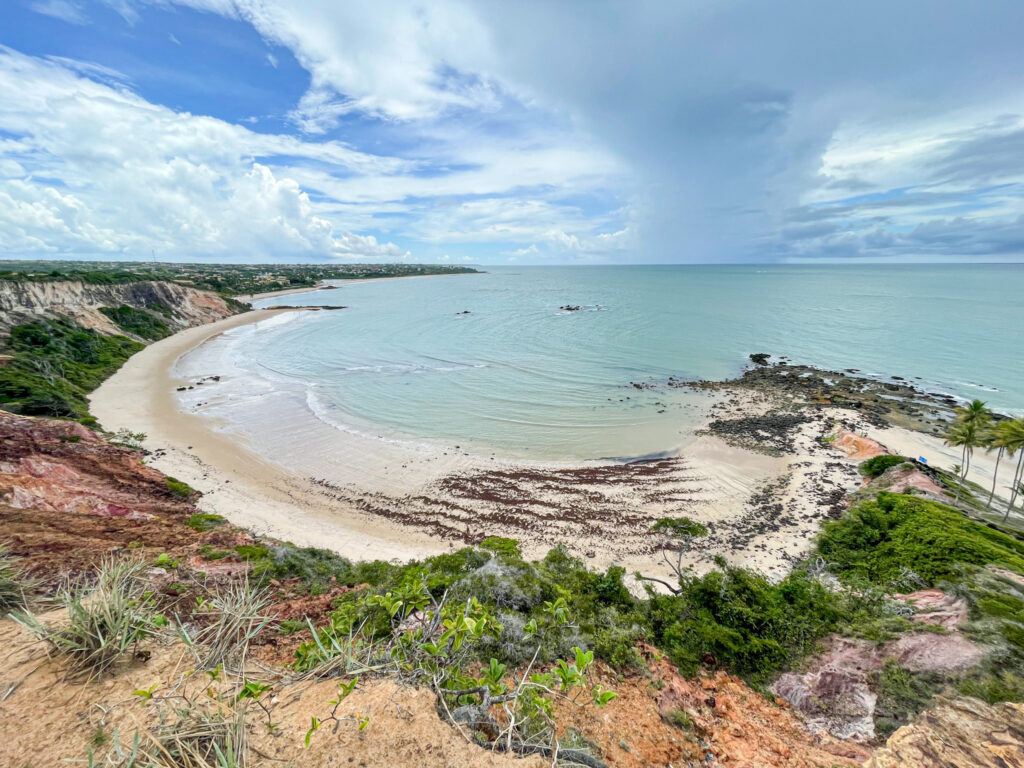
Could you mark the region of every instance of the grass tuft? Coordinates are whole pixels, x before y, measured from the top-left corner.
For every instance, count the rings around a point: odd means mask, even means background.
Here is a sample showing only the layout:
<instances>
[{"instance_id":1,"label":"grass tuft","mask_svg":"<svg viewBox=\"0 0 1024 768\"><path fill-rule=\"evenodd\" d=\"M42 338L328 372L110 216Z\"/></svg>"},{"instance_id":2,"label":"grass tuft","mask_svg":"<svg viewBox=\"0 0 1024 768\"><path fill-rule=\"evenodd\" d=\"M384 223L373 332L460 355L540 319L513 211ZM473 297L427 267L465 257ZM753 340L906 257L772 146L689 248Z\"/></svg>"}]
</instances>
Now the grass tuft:
<instances>
[{"instance_id":1,"label":"grass tuft","mask_svg":"<svg viewBox=\"0 0 1024 768\"><path fill-rule=\"evenodd\" d=\"M18 559L10 553L9 545L5 543L0 543L0 617L12 611L23 610L27 607L27 594L31 588L28 580L20 570L18 566Z\"/></svg>"},{"instance_id":2,"label":"grass tuft","mask_svg":"<svg viewBox=\"0 0 1024 768\"><path fill-rule=\"evenodd\" d=\"M70 674L75 677L93 678L107 673L128 654L136 650L139 642L156 631L153 621L155 615L154 602L139 578L143 565L137 562L116 561L110 560L100 566L96 575L95 586L89 587L82 584L69 584L57 591L56 602L67 612L67 622L59 625L45 624L29 612L15 614L14 618L47 644L50 654L67 662Z\"/></svg>"}]
</instances>

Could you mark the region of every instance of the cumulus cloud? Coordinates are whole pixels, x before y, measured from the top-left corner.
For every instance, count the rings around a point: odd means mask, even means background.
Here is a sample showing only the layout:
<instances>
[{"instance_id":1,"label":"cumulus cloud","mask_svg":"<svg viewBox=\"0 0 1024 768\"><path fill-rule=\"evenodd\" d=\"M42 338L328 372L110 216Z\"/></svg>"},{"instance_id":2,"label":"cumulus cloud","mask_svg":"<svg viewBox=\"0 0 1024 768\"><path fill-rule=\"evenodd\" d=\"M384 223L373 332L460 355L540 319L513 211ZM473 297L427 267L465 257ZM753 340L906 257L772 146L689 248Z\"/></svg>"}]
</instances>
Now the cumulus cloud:
<instances>
[{"instance_id":1,"label":"cumulus cloud","mask_svg":"<svg viewBox=\"0 0 1024 768\"><path fill-rule=\"evenodd\" d=\"M3 176L0 180L0 250L9 255L60 253L102 254L141 258L156 250L164 258L201 257L264 259L277 258L358 258L374 260L403 258L407 253L393 244L339 229L319 211L294 179L277 176L270 166L253 158L285 156L324 159L350 171L384 171L403 167L402 161L359 153L335 142L305 143L293 137L261 134L212 118L180 113L147 102L129 90L80 76L81 68L34 59L7 49L0 51L0 88L7 96L0 103L0 133L15 137L0 144Z\"/></svg>"},{"instance_id":2,"label":"cumulus cloud","mask_svg":"<svg viewBox=\"0 0 1024 768\"><path fill-rule=\"evenodd\" d=\"M226 123L161 110L159 147L191 164L182 181L227 204L254 184L304 224L262 235L281 244L320 243L320 221L429 243L475 243L505 257L661 261L753 261L827 258L1022 257L1017 232L1024 209L1024 120L1021 116L1024 6L1014 0L945 6L940 14L931 1L772 5L750 0L627 3L599 0L580 5L539 0L503 4L471 0L394 0L384 12L370 0L103 0L132 24L142 23L146 7L185 7L250 24L276 53L284 46L309 74L309 84L288 114L296 136L262 136ZM173 118L245 148L227 158L188 148ZM362 153L337 140L354 123L371 135L386 136L401 157ZM79 198L99 232L120 231L79 185L56 190ZM199 215L180 215L181 232L204 243L213 239ZM3 155L38 176L47 156ZM254 159L279 182L295 182L288 193L260 180ZM205 182L203 166L231 181ZM51 131L31 109L36 133ZM35 102L30 92L16 91L14 98ZM108 79L109 89L123 96L125 88Z\"/></svg>"}]
</instances>

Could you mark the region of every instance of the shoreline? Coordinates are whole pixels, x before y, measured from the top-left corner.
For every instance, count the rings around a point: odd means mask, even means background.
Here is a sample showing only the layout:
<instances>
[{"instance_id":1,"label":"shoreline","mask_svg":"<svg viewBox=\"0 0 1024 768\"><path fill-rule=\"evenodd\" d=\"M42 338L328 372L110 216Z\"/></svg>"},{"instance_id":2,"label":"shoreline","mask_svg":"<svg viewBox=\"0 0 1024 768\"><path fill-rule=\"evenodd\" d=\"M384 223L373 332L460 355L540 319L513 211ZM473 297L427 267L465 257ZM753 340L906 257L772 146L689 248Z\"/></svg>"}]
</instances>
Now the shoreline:
<instances>
[{"instance_id":1,"label":"shoreline","mask_svg":"<svg viewBox=\"0 0 1024 768\"><path fill-rule=\"evenodd\" d=\"M734 563L781 578L807 550L822 521L838 514L846 495L860 487L857 462L825 439L837 428L870 438L901 453L949 464L955 452L927 434L869 423L858 414L834 408L821 409L793 430L781 455L769 455L698 430L678 455L631 463L603 461L548 462L475 455L442 446L398 445L331 427L281 392L259 397L264 414L258 433L245 435L222 420L184 410L174 390L203 379L174 371L177 360L227 331L307 307L257 309L176 334L142 349L90 396L92 412L106 429L146 433L147 463L203 492L198 507L260 534L307 546L326 548L355 560L410 560L443 553L493 535L517 538L529 557L539 557L558 542L599 569L615 565L661 578L671 574L671 542L649 530L658 518L685 515L707 524L712 534L683 560L701 572L719 555ZM765 392L728 390L706 393L705 420L754 418L780 412L787 404ZM980 454L975 460L982 483L995 463ZM288 454L308 459L291 468L267 457ZM215 399L219 368L202 389Z\"/></svg>"},{"instance_id":2,"label":"shoreline","mask_svg":"<svg viewBox=\"0 0 1024 768\"><path fill-rule=\"evenodd\" d=\"M527 554L538 558L560 541L597 568L617 564L663 577L669 571L658 555L665 540L649 533L649 526L681 499L699 509L701 518L724 524L739 514L755 487L784 471L784 461L729 446L715 437L696 437L685 456L637 463L505 460L420 447L414 451L336 430L309 419L300 437L308 441L311 430L326 434L343 463L354 461L347 477L304 476L266 458L243 436L223 431L227 424L179 409L175 390L191 382L173 371L176 360L225 331L305 308L254 310L215 323L186 330L148 346L132 357L90 397L92 412L106 429L145 433L146 463L204 493L197 506L256 532L298 544L326 548L353 559L409 560L451 551L485 535L504 535L520 539ZM767 545L734 559L776 573L791 557L766 556ZM375 487L357 481L366 466L380 468ZM525 488L532 497L511 500L503 495L511 486ZM581 494L601 501L571 514L560 512L578 507ZM695 564L720 553L716 547L694 555ZM634 469L660 466L657 476L643 472ZM805 541L809 532L804 525L794 541ZM505 490L491 493L496 482Z\"/></svg>"},{"instance_id":3,"label":"shoreline","mask_svg":"<svg viewBox=\"0 0 1024 768\"><path fill-rule=\"evenodd\" d=\"M209 419L178 410L174 391L189 382L176 376L172 367L182 355L230 329L259 322L283 313L308 310L299 307L286 309L257 309L214 323L185 330L154 343L129 358L122 368L90 395L91 410L106 430L126 429L147 434L142 443L151 453L145 463L204 492L197 506L205 512L220 514L239 526L302 546L318 546L346 552L355 559L407 559L447 551L426 538L412 541L405 532L392 531L389 537L351 520L342 525L328 509L304 492L291 474L247 448L238 437L219 433Z\"/></svg>"}]
</instances>

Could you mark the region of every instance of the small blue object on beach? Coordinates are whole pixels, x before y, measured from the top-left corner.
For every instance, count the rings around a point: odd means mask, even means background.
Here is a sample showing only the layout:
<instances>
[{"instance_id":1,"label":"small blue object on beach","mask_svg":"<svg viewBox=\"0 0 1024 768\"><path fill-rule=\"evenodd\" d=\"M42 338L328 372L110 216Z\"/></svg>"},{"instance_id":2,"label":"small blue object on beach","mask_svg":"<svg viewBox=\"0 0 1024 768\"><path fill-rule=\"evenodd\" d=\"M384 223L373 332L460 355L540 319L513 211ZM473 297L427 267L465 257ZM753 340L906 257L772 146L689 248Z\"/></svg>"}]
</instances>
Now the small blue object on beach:
<instances>
[{"instance_id":1,"label":"small blue object on beach","mask_svg":"<svg viewBox=\"0 0 1024 768\"><path fill-rule=\"evenodd\" d=\"M919 462L926 465L928 463L926 458L922 456L921 455L918 459Z\"/></svg>"}]
</instances>

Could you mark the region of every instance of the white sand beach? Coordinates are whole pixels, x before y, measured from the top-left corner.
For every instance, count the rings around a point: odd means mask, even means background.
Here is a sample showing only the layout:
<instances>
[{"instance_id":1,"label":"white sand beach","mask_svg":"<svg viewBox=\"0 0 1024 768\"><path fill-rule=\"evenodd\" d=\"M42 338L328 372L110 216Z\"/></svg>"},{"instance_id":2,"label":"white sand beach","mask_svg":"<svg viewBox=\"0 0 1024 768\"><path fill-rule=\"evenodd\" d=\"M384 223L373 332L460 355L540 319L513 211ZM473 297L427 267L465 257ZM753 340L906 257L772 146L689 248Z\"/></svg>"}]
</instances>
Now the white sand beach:
<instances>
[{"instance_id":1,"label":"white sand beach","mask_svg":"<svg viewBox=\"0 0 1024 768\"><path fill-rule=\"evenodd\" d=\"M684 514L708 524L712 534L683 561L703 570L715 555L778 576L804 554L822 520L836 513L824 490L847 492L860 484L853 461L820 440L834 419L851 419L849 412L825 413L798 431L794 455L772 456L732 446L711 435L690 436L680 456L640 464L531 462L470 453L460 449L390 441L334 427L316 418L299 399L274 392L261 399L259 429L246 434L235 425L183 408L177 388L201 385L174 368L181 356L232 329L268 320L299 309L257 310L176 334L137 353L91 396L91 409L105 429L145 433L150 464L204 492L199 507L255 531L306 546L326 547L352 559L409 559L445 552L492 534L517 538L528 556L540 556L558 542L599 568L614 564L664 578L672 573L662 553L667 540L649 530L657 518ZM877 430L865 424L851 424L897 451L952 463L938 440L904 430ZM707 418L769 412L774 405L760 394L733 395L728 406L719 395L707 395ZM229 372L201 383L211 400ZM984 474L987 459L977 456L976 464Z\"/></svg>"}]
</instances>

